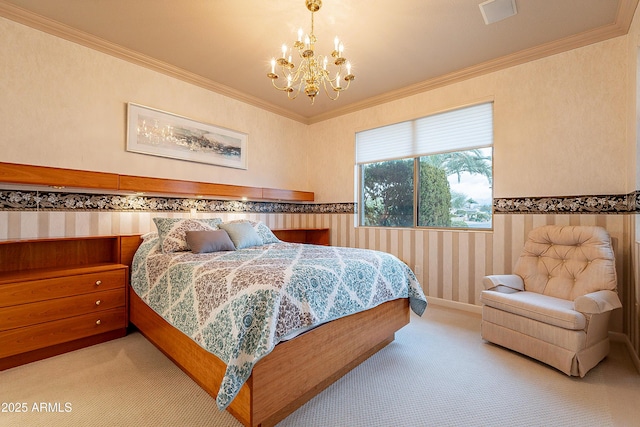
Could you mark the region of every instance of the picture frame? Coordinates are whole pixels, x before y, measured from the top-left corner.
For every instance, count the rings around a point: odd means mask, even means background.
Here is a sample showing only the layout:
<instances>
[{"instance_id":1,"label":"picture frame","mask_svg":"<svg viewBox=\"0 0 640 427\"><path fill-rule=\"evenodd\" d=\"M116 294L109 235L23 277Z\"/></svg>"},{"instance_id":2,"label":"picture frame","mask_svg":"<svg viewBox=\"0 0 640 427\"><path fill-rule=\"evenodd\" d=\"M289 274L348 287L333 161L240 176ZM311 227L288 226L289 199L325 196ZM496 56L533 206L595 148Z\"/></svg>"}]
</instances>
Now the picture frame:
<instances>
[{"instance_id":1,"label":"picture frame","mask_svg":"<svg viewBox=\"0 0 640 427\"><path fill-rule=\"evenodd\" d=\"M132 103L127 103L127 132L126 151L188 161L240 169L247 169L248 134L202 122L171 113Z\"/></svg>"}]
</instances>

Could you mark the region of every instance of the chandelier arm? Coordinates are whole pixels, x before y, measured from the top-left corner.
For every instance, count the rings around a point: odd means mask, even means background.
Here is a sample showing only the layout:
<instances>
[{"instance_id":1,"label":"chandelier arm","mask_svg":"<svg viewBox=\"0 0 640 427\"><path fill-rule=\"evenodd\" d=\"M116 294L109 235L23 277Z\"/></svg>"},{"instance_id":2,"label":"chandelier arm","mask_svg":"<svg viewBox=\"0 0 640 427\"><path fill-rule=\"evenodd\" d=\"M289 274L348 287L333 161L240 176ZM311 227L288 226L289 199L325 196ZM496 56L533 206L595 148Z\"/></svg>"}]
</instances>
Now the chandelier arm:
<instances>
[{"instance_id":1,"label":"chandelier arm","mask_svg":"<svg viewBox=\"0 0 640 427\"><path fill-rule=\"evenodd\" d=\"M278 90L282 91L286 91L287 88L285 87L281 87L277 86L275 82L277 80L273 79L272 78L272 83L275 89L276 88Z\"/></svg>"},{"instance_id":2,"label":"chandelier arm","mask_svg":"<svg viewBox=\"0 0 640 427\"><path fill-rule=\"evenodd\" d=\"M345 87L342 89L343 91L348 89L352 80L354 79L352 78L350 79L346 79L347 83L346 87Z\"/></svg>"},{"instance_id":3,"label":"chandelier arm","mask_svg":"<svg viewBox=\"0 0 640 427\"><path fill-rule=\"evenodd\" d=\"M332 91L335 93L335 97L333 97L327 88L326 84L327 80L325 80L324 82L323 80L323 85L324 91L328 98L329 98L332 100L337 100L340 94L340 91L333 88L332 84L330 83L328 84L332 87Z\"/></svg>"},{"instance_id":4,"label":"chandelier arm","mask_svg":"<svg viewBox=\"0 0 640 427\"><path fill-rule=\"evenodd\" d=\"M345 73L343 65L344 61L339 64L341 65L336 65L338 68L336 73L336 77L332 78L329 77L328 70L326 73L326 79L330 84L334 91L342 91L347 89L350 83L350 81L354 79L353 75ZM344 78L347 82L347 86L342 88L340 78Z\"/></svg>"},{"instance_id":5,"label":"chandelier arm","mask_svg":"<svg viewBox=\"0 0 640 427\"><path fill-rule=\"evenodd\" d=\"M298 98L296 97L300 94L302 86L300 83L297 87L297 90L293 89L293 87L289 88L292 90L288 90L287 93L287 97L292 100ZM292 94L295 92L295 93L293 96Z\"/></svg>"}]
</instances>

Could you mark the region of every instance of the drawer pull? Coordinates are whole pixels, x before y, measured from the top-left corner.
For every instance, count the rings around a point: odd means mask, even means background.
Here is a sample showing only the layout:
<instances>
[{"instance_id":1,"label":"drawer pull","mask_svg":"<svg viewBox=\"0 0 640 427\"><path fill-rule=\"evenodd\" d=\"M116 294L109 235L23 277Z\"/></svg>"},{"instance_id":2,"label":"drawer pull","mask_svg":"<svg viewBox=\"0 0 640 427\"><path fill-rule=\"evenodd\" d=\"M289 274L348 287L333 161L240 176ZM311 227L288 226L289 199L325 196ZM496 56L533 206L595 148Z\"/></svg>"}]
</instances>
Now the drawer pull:
<instances>
[{"instance_id":1,"label":"drawer pull","mask_svg":"<svg viewBox=\"0 0 640 427\"><path fill-rule=\"evenodd\" d=\"M102 282L100 281L102 280L97 280L95 283L96 286L100 286Z\"/></svg>"},{"instance_id":2,"label":"drawer pull","mask_svg":"<svg viewBox=\"0 0 640 427\"><path fill-rule=\"evenodd\" d=\"M96 306L99 306L101 304L101 300L97 300L95 303Z\"/></svg>"},{"instance_id":3,"label":"drawer pull","mask_svg":"<svg viewBox=\"0 0 640 427\"><path fill-rule=\"evenodd\" d=\"M100 325L101 324L101 320L99 318L96 322L96 325Z\"/></svg>"}]
</instances>

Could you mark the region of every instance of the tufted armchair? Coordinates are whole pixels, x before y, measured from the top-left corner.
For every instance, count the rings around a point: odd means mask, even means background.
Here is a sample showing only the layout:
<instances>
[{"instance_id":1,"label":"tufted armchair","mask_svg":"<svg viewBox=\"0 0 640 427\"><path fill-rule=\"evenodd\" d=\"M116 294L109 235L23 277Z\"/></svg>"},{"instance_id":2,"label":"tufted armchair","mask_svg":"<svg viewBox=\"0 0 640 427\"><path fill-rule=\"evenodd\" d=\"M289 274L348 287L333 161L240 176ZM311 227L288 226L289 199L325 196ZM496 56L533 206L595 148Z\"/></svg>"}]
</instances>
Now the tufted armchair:
<instances>
[{"instance_id":1,"label":"tufted armchair","mask_svg":"<svg viewBox=\"0 0 640 427\"><path fill-rule=\"evenodd\" d=\"M481 293L482 311L481 335L483 339L529 356L552 366L569 375L582 377L609 353L608 323L611 311L622 306L616 292L617 284L614 255L609 234L604 228L592 226L549 226L533 229L529 234L523 250L514 268L514 274L485 276L482 281L485 288Z\"/></svg>"}]
</instances>

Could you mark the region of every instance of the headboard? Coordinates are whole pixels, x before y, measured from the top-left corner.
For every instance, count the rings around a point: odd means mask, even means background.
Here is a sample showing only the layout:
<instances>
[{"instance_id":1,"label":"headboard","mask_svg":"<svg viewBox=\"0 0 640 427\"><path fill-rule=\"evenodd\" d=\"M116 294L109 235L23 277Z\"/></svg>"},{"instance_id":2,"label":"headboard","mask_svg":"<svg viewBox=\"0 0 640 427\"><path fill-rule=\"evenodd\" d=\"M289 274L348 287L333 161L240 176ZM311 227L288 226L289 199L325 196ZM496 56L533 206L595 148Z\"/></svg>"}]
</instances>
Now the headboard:
<instances>
[{"instance_id":1,"label":"headboard","mask_svg":"<svg viewBox=\"0 0 640 427\"><path fill-rule=\"evenodd\" d=\"M128 265L131 271L133 258L136 251L142 242L142 238L141 235L120 235L120 263L123 264Z\"/></svg>"}]
</instances>

